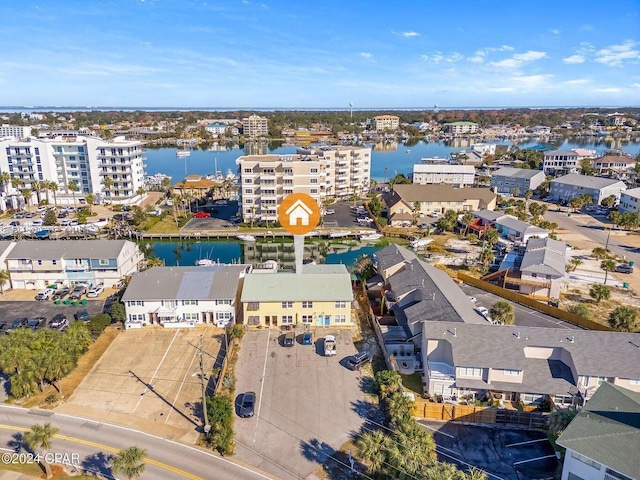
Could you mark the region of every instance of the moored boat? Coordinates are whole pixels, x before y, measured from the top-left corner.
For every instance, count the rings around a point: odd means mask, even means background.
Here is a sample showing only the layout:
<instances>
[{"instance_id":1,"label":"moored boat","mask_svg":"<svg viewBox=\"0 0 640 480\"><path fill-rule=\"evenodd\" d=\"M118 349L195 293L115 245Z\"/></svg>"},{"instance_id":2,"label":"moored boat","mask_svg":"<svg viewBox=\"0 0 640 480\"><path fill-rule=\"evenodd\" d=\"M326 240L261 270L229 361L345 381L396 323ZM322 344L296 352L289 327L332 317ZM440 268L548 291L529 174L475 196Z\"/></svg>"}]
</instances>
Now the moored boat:
<instances>
[{"instance_id":1,"label":"moored boat","mask_svg":"<svg viewBox=\"0 0 640 480\"><path fill-rule=\"evenodd\" d=\"M239 240L247 242L255 242L256 240L255 236L247 234L240 234L235 237Z\"/></svg>"}]
</instances>

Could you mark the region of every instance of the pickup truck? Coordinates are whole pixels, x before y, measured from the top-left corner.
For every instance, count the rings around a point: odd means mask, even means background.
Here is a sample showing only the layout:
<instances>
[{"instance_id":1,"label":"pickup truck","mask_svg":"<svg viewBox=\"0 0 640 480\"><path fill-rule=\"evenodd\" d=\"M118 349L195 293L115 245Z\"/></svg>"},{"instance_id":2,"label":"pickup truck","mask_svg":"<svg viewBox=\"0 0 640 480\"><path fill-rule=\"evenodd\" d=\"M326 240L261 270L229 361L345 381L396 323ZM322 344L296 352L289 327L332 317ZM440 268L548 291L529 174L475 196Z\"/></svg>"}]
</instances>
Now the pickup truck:
<instances>
[{"instance_id":1,"label":"pickup truck","mask_svg":"<svg viewBox=\"0 0 640 480\"><path fill-rule=\"evenodd\" d=\"M336 343L335 336L331 335L326 335L324 339L324 355L327 356L333 356L337 354Z\"/></svg>"}]
</instances>

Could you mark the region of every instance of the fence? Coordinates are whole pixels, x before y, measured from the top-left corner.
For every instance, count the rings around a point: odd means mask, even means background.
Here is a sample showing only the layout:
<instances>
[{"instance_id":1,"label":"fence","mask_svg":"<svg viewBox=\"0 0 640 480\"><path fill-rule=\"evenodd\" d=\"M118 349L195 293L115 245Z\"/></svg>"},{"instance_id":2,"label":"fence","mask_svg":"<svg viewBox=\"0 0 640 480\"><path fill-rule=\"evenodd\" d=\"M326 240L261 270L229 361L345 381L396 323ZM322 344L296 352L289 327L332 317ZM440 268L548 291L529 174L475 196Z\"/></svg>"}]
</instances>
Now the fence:
<instances>
[{"instance_id":1,"label":"fence","mask_svg":"<svg viewBox=\"0 0 640 480\"><path fill-rule=\"evenodd\" d=\"M224 357L222 362L222 366L220 367L220 371L215 380L214 396L218 394L220 390L223 386L223 380L228 368L229 364L229 359L233 352L235 343L233 339L229 337L228 346L226 350L225 349Z\"/></svg>"},{"instance_id":2,"label":"fence","mask_svg":"<svg viewBox=\"0 0 640 480\"><path fill-rule=\"evenodd\" d=\"M458 279L464 282L517 303L527 306L533 309L589 330L608 331L616 331L605 325L589 320L556 307L551 306L519 293L492 284L465 274L458 271Z\"/></svg>"}]
</instances>

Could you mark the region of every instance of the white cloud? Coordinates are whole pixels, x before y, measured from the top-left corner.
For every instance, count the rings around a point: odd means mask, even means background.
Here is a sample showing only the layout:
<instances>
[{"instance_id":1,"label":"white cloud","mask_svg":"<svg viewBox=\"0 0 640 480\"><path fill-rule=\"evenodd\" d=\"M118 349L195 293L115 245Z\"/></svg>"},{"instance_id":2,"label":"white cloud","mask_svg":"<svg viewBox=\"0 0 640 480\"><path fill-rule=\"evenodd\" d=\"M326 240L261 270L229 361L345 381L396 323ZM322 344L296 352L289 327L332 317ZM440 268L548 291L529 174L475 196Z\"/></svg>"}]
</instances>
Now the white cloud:
<instances>
[{"instance_id":1,"label":"white cloud","mask_svg":"<svg viewBox=\"0 0 640 480\"><path fill-rule=\"evenodd\" d=\"M477 63L483 63L484 61L484 56L475 54L473 57L468 57L468 59L470 62Z\"/></svg>"},{"instance_id":2,"label":"white cloud","mask_svg":"<svg viewBox=\"0 0 640 480\"><path fill-rule=\"evenodd\" d=\"M548 80L550 80L554 75L530 75L528 76L515 76L511 77L510 82L515 83L521 86L521 88L532 89L538 88L545 87L549 86Z\"/></svg>"},{"instance_id":3,"label":"white cloud","mask_svg":"<svg viewBox=\"0 0 640 480\"><path fill-rule=\"evenodd\" d=\"M487 91L496 92L512 92L516 91L516 88L514 87L491 87L486 89Z\"/></svg>"},{"instance_id":4,"label":"white cloud","mask_svg":"<svg viewBox=\"0 0 640 480\"><path fill-rule=\"evenodd\" d=\"M590 80L586 79L576 79L574 80L570 80L563 82L564 84L569 85L582 85L590 83Z\"/></svg>"},{"instance_id":5,"label":"white cloud","mask_svg":"<svg viewBox=\"0 0 640 480\"><path fill-rule=\"evenodd\" d=\"M640 83L633 83L632 86L633 87L640 89Z\"/></svg>"},{"instance_id":6,"label":"white cloud","mask_svg":"<svg viewBox=\"0 0 640 480\"><path fill-rule=\"evenodd\" d=\"M407 31L405 32L401 32L401 35L406 38L415 37L419 37L420 35L420 33L413 31Z\"/></svg>"},{"instance_id":7,"label":"white cloud","mask_svg":"<svg viewBox=\"0 0 640 480\"><path fill-rule=\"evenodd\" d=\"M367 59L371 59L373 56L373 54L369 52L360 52L360 56Z\"/></svg>"},{"instance_id":8,"label":"white cloud","mask_svg":"<svg viewBox=\"0 0 640 480\"><path fill-rule=\"evenodd\" d=\"M603 93L618 93L622 91L623 90L617 87L605 87L603 88L597 88L593 90L594 92Z\"/></svg>"},{"instance_id":9,"label":"white cloud","mask_svg":"<svg viewBox=\"0 0 640 480\"><path fill-rule=\"evenodd\" d=\"M640 60L640 50L636 49L637 43L628 39L624 44L612 45L607 48L597 51L595 61L610 66L622 66L624 61L633 60Z\"/></svg>"},{"instance_id":10,"label":"white cloud","mask_svg":"<svg viewBox=\"0 0 640 480\"><path fill-rule=\"evenodd\" d=\"M450 56L446 58L446 61L450 63L454 63L459 61L463 59L464 57L463 55L458 52L453 52Z\"/></svg>"},{"instance_id":11,"label":"white cloud","mask_svg":"<svg viewBox=\"0 0 640 480\"><path fill-rule=\"evenodd\" d=\"M550 29L549 32L555 35L558 35L562 32L558 29Z\"/></svg>"},{"instance_id":12,"label":"white cloud","mask_svg":"<svg viewBox=\"0 0 640 480\"><path fill-rule=\"evenodd\" d=\"M576 54L563 59L563 62L569 64L579 64L584 63L585 59L583 55L580 55Z\"/></svg>"},{"instance_id":13,"label":"white cloud","mask_svg":"<svg viewBox=\"0 0 640 480\"><path fill-rule=\"evenodd\" d=\"M544 58L547 56L545 52L535 51L530 51L520 54L515 54L510 58L495 62L490 62L491 65L499 67L510 68L517 68L527 63Z\"/></svg>"}]
</instances>

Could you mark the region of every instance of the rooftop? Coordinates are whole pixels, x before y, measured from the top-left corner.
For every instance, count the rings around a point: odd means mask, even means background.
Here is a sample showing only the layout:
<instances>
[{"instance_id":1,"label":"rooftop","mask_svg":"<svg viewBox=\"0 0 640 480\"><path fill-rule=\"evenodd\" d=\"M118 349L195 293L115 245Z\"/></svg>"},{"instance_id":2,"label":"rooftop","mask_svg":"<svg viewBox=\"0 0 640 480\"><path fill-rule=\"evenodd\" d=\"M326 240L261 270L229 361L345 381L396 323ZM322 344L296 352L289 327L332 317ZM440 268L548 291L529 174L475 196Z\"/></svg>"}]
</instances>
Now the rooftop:
<instances>
[{"instance_id":1,"label":"rooftop","mask_svg":"<svg viewBox=\"0 0 640 480\"><path fill-rule=\"evenodd\" d=\"M126 240L64 240L48 241L26 240L16 242L15 246L8 255L6 259L58 259L62 258L99 259L116 258L126 246L133 248L138 248L133 242Z\"/></svg>"},{"instance_id":2,"label":"rooftop","mask_svg":"<svg viewBox=\"0 0 640 480\"><path fill-rule=\"evenodd\" d=\"M559 276L563 277L565 275L566 255L566 243L548 238L532 238L528 240L520 269L521 271L549 275Z\"/></svg>"},{"instance_id":3,"label":"rooftop","mask_svg":"<svg viewBox=\"0 0 640 480\"><path fill-rule=\"evenodd\" d=\"M431 185L409 184L394 185L394 191L387 196L393 205L400 200L410 204L414 202L452 202L472 200L480 200L487 204L495 200L496 194L487 188L465 188L457 189L452 186L447 184Z\"/></svg>"},{"instance_id":4,"label":"rooftop","mask_svg":"<svg viewBox=\"0 0 640 480\"><path fill-rule=\"evenodd\" d=\"M523 178L530 179L537 175L541 174L544 175L543 171L537 170L526 169L503 167L493 173L492 172L492 176L501 176L513 178Z\"/></svg>"},{"instance_id":5,"label":"rooftop","mask_svg":"<svg viewBox=\"0 0 640 480\"><path fill-rule=\"evenodd\" d=\"M563 176L556 178L551 181L551 185L556 184L579 186L584 188L601 190L600 189L619 184L622 187L626 188L624 182L616 179L576 174L568 174Z\"/></svg>"}]
</instances>

